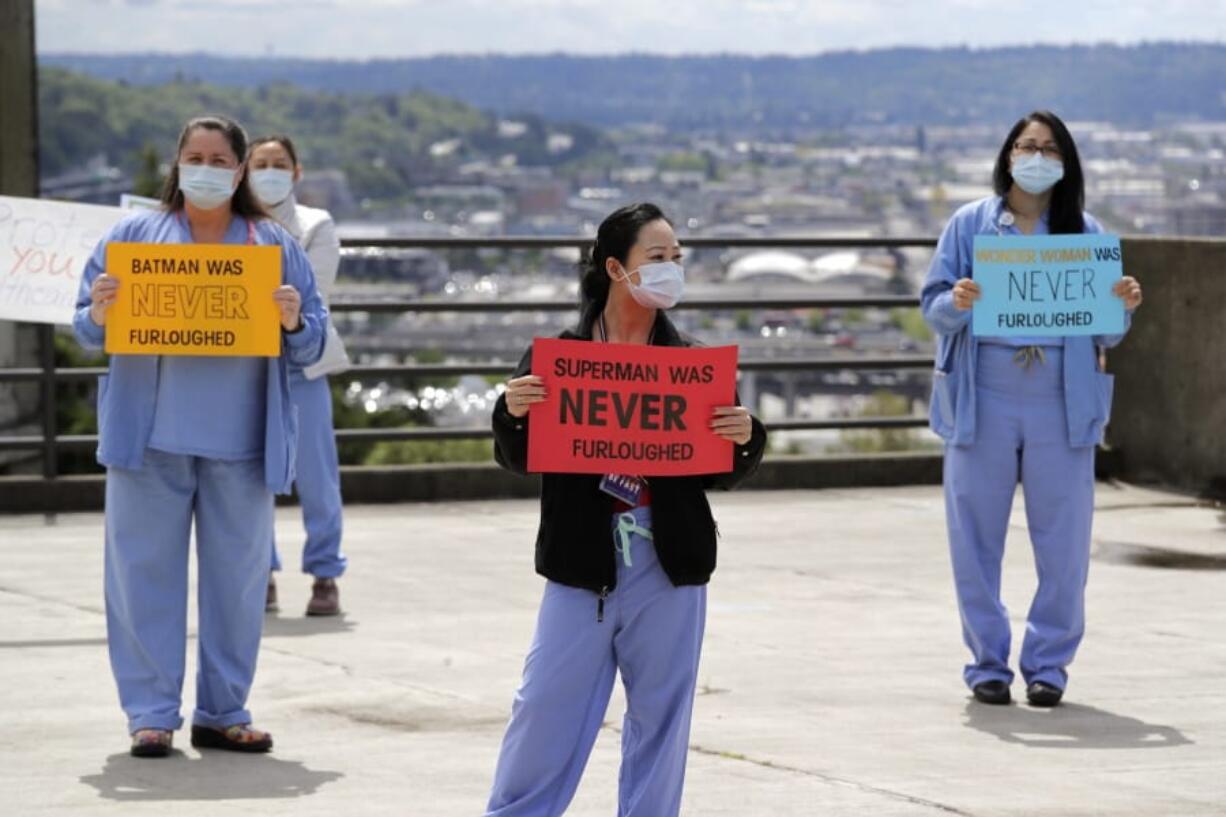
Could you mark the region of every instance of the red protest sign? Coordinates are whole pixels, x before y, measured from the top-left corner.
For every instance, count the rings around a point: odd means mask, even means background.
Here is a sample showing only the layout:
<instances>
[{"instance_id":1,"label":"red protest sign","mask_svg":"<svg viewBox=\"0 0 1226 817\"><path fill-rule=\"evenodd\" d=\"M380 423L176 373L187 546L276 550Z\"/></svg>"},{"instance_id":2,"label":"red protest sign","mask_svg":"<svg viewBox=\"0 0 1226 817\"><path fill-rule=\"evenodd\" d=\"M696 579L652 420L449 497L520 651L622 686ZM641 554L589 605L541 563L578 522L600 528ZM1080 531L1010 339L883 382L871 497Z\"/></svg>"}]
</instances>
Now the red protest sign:
<instances>
[{"instance_id":1,"label":"red protest sign","mask_svg":"<svg viewBox=\"0 0 1226 817\"><path fill-rule=\"evenodd\" d=\"M669 476L720 473L732 470L733 444L716 436L709 428L715 408L734 405L737 347L685 348L601 343L539 338L534 341L532 373L544 379L548 399L532 407L528 444L528 471L539 472Z\"/></svg>"}]
</instances>

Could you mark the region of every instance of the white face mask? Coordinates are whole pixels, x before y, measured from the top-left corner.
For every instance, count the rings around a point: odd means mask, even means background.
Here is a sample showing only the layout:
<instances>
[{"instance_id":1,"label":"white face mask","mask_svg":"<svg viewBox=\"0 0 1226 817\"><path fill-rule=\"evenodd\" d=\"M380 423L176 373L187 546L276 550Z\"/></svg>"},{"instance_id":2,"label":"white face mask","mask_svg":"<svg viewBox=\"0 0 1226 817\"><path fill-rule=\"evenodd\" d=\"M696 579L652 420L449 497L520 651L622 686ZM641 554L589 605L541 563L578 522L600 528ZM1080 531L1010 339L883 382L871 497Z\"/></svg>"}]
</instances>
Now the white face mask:
<instances>
[{"instance_id":1,"label":"white face mask","mask_svg":"<svg viewBox=\"0 0 1226 817\"><path fill-rule=\"evenodd\" d=\"M288 198L293 191L294 183L293 172L275 168L269 168L250 171L249 175L251 187L261 202L266 205L276 205Z\"/></svg>"},{"instance_id":2,"label":"white face mask","mask_svg":"<svg viewBox=\"0 0 1226 817\"><path fill-rule=\"evenodd\" d=\"M676 305L684 294L684 271L680 264L670 261L643 264L637 269L641 282L637 285L630 280L630 273L618 280L625 281L634 300L645 308L668 309Z\"/></svg>"},{"instance_id":3,"label":"white face mask","mask_svg":"<svg viewBox=\"0 0 1226 817\"><path fill-rule=\"evenodd\" d=\"M212 210L228 202L232 196L235 184L237 169L211 167L206 165L180 164L178 165L179 177L179 188L188 202L203 210Z\"/></svg>"},{"instance_id":4,"label":"white face mask","mask_svg":"<svg viewBox=\"0 0 1226 817\"><path fill-rule=\"evenodd\" d=\"M1039 153L1030 156L1017 158L1012 161L1010 173L1015 183L1023 190L1033 195L1039 195L1050 189L1063 178L1064 170L1062 161L1047 158Z\"/></svg>"}]
</instances>

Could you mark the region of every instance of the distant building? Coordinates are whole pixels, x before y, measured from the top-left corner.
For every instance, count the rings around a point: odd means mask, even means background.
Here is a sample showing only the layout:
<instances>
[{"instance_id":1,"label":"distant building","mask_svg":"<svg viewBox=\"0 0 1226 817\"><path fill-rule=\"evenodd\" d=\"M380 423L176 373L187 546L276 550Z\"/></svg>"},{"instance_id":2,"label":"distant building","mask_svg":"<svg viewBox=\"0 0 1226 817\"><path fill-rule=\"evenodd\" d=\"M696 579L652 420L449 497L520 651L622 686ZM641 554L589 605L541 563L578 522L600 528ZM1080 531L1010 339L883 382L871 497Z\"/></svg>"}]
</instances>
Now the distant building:
<instances>
[{"instance_id":1,"label":"distant building","mask_svg":"<svg viewBox=\"0 0 1226 817\"><path fill-rule=\"evenodd\" d=\"M870 257L853 250L843 250L827 253L811 259L797 253L779 250L764 250L743 255L728 265L726 279L727 284L751 283L757 286L775 284L792 286L799 284L817 288L822 294L833 291L859 294L879 294L896 291L897 259L888 254L878 254Z\"/></svg>"}]
</instances>

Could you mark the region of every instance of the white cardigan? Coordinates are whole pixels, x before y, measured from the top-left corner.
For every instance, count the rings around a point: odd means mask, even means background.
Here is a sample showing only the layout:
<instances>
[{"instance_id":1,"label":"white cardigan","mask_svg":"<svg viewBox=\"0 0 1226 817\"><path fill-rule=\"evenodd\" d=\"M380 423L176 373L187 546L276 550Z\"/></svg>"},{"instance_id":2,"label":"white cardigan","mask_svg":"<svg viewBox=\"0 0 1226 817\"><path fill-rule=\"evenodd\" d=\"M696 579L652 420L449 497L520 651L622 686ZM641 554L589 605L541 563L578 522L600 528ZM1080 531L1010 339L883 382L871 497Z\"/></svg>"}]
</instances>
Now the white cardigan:
<instances>
[{"instance_id":1,"label":"white cardigan","mask_svg":"<svg viewBox=\"0 0 1226 817\"><path fill-rule=\"evenodd\" d=\"M304 206L297 203L292 194L284 201L271 208L271 213L302 246L311 264L319 293L327 306L337 278L340 256L340 247L333 218L326 210ZM311 380L346 370L352 364L334 324L330 319L323 355L317 363L303 369L304 376Z\"/></svg>"}]
</instances>

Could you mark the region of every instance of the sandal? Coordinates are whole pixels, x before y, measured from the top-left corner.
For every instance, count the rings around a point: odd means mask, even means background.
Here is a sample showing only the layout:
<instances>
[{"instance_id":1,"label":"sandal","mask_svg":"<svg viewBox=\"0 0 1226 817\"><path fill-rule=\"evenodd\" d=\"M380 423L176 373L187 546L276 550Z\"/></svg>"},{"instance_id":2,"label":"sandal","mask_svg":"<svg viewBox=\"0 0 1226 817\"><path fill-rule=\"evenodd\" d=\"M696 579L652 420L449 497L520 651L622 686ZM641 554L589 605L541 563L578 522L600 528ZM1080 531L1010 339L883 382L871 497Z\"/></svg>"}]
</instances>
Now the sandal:
<instances>
[{"instance_id":1,"label":"sandal","mask_svg":"<svg viewBox=\"0 0 1226 817\"><path fill-rule=\"evenodd\" d=\"M222 729L193 725L191 732L191 746L198 748L209 748L248 753L262 753L271 750L273 743L272 736L268 733L253 728L248 724L236 724Z\"/></svg>"},{"instance_id":2,"label":"sandal","mask_svg":"<svg viewBox=\"0 0 1226 817\"><path fill-rule=\"evenodd\" d=\"M152 758L168 756L171 752L173 735L172 731L153 728L145 728L133 732L131 736L132 740L130 754L135 757Z\"/></svg>"}]
</instances>

